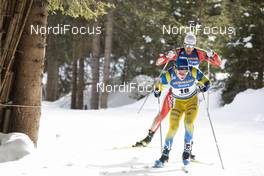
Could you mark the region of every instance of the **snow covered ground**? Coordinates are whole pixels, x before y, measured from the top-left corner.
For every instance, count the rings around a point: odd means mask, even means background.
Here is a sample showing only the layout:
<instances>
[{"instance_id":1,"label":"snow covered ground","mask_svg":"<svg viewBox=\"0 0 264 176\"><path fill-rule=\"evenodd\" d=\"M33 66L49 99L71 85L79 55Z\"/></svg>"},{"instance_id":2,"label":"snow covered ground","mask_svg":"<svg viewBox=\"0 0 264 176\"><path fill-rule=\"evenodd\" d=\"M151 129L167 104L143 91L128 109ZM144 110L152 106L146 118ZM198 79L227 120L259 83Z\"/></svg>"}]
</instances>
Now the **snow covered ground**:
<instances>
[{"instance_id":1,"label":"snow covered ground","mask_svg":"<svg viewBox=\"0 0 264 176\"><path fill-rule=\"evenodd\" d=\"M94 176L98 175L113 176L168 176L183 175L202 176L206 175L221 176L264 176L264 164L263 160L264 156L264 109L262 104L264 99L264 88L257 90L248 90L239 94L232 103L223 107L219 107L219 100L220 92L212 93L210 97L210 112L225 166L225 170L222 170L218 157L217 152L207 116L206 115L205 101L201 101L199 116L196 122L195 128L193 152L196 154L196 159L205 163L191 163L190 173L186 174L181 171L181 156L183 148L183 138L184 130L182 125L175 137L173 148L170 154L170 160L164 168L160 169L151 168L155 160L160 157L160 145L159 134L156 134L152 142L148 148L128 148L126 147L145 137L150 126L154 116L158 111L158 107L157 100L152 96L150 97L141 113L137 115L137 111L144 100L125 106L112 108L105 110L89 110L85 111L64 109L55 103L44 102L41 121L39 141L37 150L19 160L15 161L0 163L0 171L1 175L10 176L48 176L52 175L75 176ZM165 137L168 127L168 117L162 124L163 137ZM0 156L2 150L4 145L0 145Z\"/></svg>"},{"instance_id":2,"label":"snow covered ground","mask_svg":"<svg viewBox=\"0 0 264 176\"><path fill-rule=\"evenodd\" d=\"M110 107L118 107L124 105L130 104L136 102L136 100L132 98L129 97L130 93L124 92L125 93L116 92L114 93L109 94L108 105ZM71 95L70 93L65 96L61 98L52 104L59 106L57 107L69 109L71 106ZM87 88L84 92L84 105L87 105L87 108L90 109L90 104L89 104L91 96L90 93L92 92L88 89L87 91Z\"/></svg>"}]
</instances>

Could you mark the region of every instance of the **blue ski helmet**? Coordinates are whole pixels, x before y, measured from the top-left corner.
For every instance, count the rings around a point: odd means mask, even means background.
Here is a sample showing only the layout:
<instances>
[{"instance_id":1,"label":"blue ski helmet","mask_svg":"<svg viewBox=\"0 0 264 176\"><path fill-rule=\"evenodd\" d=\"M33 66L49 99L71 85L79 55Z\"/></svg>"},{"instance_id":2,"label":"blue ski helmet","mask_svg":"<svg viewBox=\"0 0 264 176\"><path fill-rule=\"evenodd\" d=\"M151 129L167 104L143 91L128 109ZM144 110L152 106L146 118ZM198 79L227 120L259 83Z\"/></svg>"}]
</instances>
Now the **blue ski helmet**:
<instances>
[{"instance_id":1,"label":"blue ski helmet","mask_svg":"<svg viewBox=\"0 0 264 176\"><path fill-rule=\"evenodd\" d=\"M175 65L178 70L188 70L189 68L188 62L186 58L178 57L180 58L177 58Z\"/></svg>"}]
</instances>

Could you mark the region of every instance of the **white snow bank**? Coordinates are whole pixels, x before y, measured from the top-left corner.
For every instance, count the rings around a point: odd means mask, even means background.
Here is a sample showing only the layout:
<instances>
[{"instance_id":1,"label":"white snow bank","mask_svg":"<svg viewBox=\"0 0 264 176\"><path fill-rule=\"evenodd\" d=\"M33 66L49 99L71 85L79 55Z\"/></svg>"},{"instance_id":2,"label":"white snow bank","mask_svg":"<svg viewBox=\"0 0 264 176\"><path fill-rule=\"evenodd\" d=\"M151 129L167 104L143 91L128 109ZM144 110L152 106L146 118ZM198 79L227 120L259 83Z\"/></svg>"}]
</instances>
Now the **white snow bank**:
<instances>
[{"instance_id":1,"label":"white snow bank","mask_svg":"<svg viewBox=\"0 0 264 176\"><path fill-rule=\"evenodd\" d=\"M27 135L22 133L7 133L9 134L0 133L0 163L2 162L13 161L21 158L31 153L36 149L34 149L34 145L33 143Z\"/></svg>"},{"instance_id":2,"label":"white snow bank","mask_svg":"<svg viewBox=\"0 0 264 176\"><path fill-rule=\"evenodd\" d=\"M130 93L124 92L116 92L109 94L108 102L108 106L111 107L116 107L125 105L130 104L136 102L136 100L131 98L130 97ZM71 94L67 94L66 96L60 98L60 99L53 103L52 104L56 106L61 108L70 109L71 103ZM84 93L84 105L87 105L88 109L90 109L90 102L91 94L89 90L85 90Z\"/></svg>"},{"instance_id":3,"label":"white snow bank","mask_svg":"<svg viewBox=\"0 0 264 176\"><path fill-rule=\"evenodd\" d=\"M249 89L238 94L237 94L232 103L228 104L223 107L217 109L216 108L214 112L212 112L213 116L217 119L218 122L225 123L229 125L234 125L245 126L248 128L258 128L262 129L263 128L264 120L264 110L263 106L264 92L264 88L256 90L250 89Z\"/></svg>"},{"instance_id":4,"label":"white snow bank","mask_svg":"<svg viewBox=\"0 0 264 176\"><path fill-rule=\"evenodd\" d=\"M224 106L225 111L226 110L229 110L236 111L240 113L247 112L258 112L264 114L263 102L264 98L264 88L256 90L250 89L248 89L238 94L237 94L232 103Z\"/></svg>"},{"instance_id":5,"label":"white snow bank","mask_svg":"<svg viewBox=\"0 0 264 176\"><path fill-rule=\"evenodd\" d=\"M136 102L140 97L145 96L149 93L148 92L152 89L154 83L154 79L153 78L146 75L139 75L135 77L134 77L132 81L129 83L125 83L118 85L118 84L111 86L110 85L111 89L105 90L109 92L108 97L108 107L117 107L127 105ZM55 106L62 108L70 109L71 103L71 93L69 93L52 104ZM91 89L91 85L89 88L88 86L84 92L84 105L87 105L87 108L90 109Z\"/></svg>"},{"instance_id":6,"label":"white snow bank","mask_svg":"<svg viewBox=\"0 0 264 176\"><path fill-rule=\"evenodd\" d=\"M136 102L136 100L131 98L130 99L130 95L129 97L130 93L126 93L126 92L123 93L119 92L115 92L117 93L113 93L109 95L108 102L108 106L111 107L117 107L129 104Z\"/></svg>"}]
</instances>

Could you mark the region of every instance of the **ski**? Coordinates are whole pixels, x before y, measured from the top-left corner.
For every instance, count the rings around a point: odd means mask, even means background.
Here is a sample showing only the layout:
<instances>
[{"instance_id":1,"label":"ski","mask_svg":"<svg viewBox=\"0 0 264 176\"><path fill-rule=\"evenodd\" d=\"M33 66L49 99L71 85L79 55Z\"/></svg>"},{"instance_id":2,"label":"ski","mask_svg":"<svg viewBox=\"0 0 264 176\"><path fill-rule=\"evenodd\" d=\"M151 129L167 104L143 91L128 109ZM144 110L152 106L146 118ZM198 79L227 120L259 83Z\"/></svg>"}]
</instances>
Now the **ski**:
<instances>
[{"instance_id":1,"label":"ski","mask_svg":"<svg viewBox=\"0 0 264 176\"><path fill-rule=\"evenodd\" d=\"M195 160L191 159L190 161L191 163L195 163L204 165L211 166L215 164L212 162L208 162L199 160ZM153 168L162 168L163 167L167 165L163 165L162 167L158 167L154 165Z\"/></svg>"},{"instance_id":2,"label":"ski","mask_svg":"<svg viewBox=\"0 0 264 176\"><path fill-rule=\"evenodd\" d=\"M213 162L207 162L198 160L194 159L196 160L192 159L189 161L192 163L202 164L205 165L210 166L214 164Z\"/></svg>"},{"instance_id":3,"label":"ski","mask_svg":"<svg viewBox=\"0 0 264 176\"><path fill-rule=\"evenodd\" d=\"M147 148L145 149L154 148L152 149L157 148L158 148L160 147L156 147L152 146L154 147L150 146L136 146L138 147L130 146L123 146L119 147L113 147L112 150L117 150L132 149L138 149Z\"/></svg>"}]
</instances>

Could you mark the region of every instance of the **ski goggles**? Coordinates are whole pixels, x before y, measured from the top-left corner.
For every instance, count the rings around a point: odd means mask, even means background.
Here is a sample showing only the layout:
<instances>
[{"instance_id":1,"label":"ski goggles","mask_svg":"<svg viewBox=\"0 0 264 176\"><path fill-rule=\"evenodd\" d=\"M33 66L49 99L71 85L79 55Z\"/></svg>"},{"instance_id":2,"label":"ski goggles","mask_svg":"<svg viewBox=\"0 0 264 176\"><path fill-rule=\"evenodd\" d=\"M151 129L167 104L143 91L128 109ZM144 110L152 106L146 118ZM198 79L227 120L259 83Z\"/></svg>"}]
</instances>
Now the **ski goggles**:
<instances>
[{"instance_id":1,"label":"ski goggles","mask_svg":"<svg viewBox=\"0 0 264 176\"><path fill-rule=\"evenodd\" d=\"M194 48L196 46L189 44L184 44L184 47L187 48Z\"/></svg>"}]
</instances>

